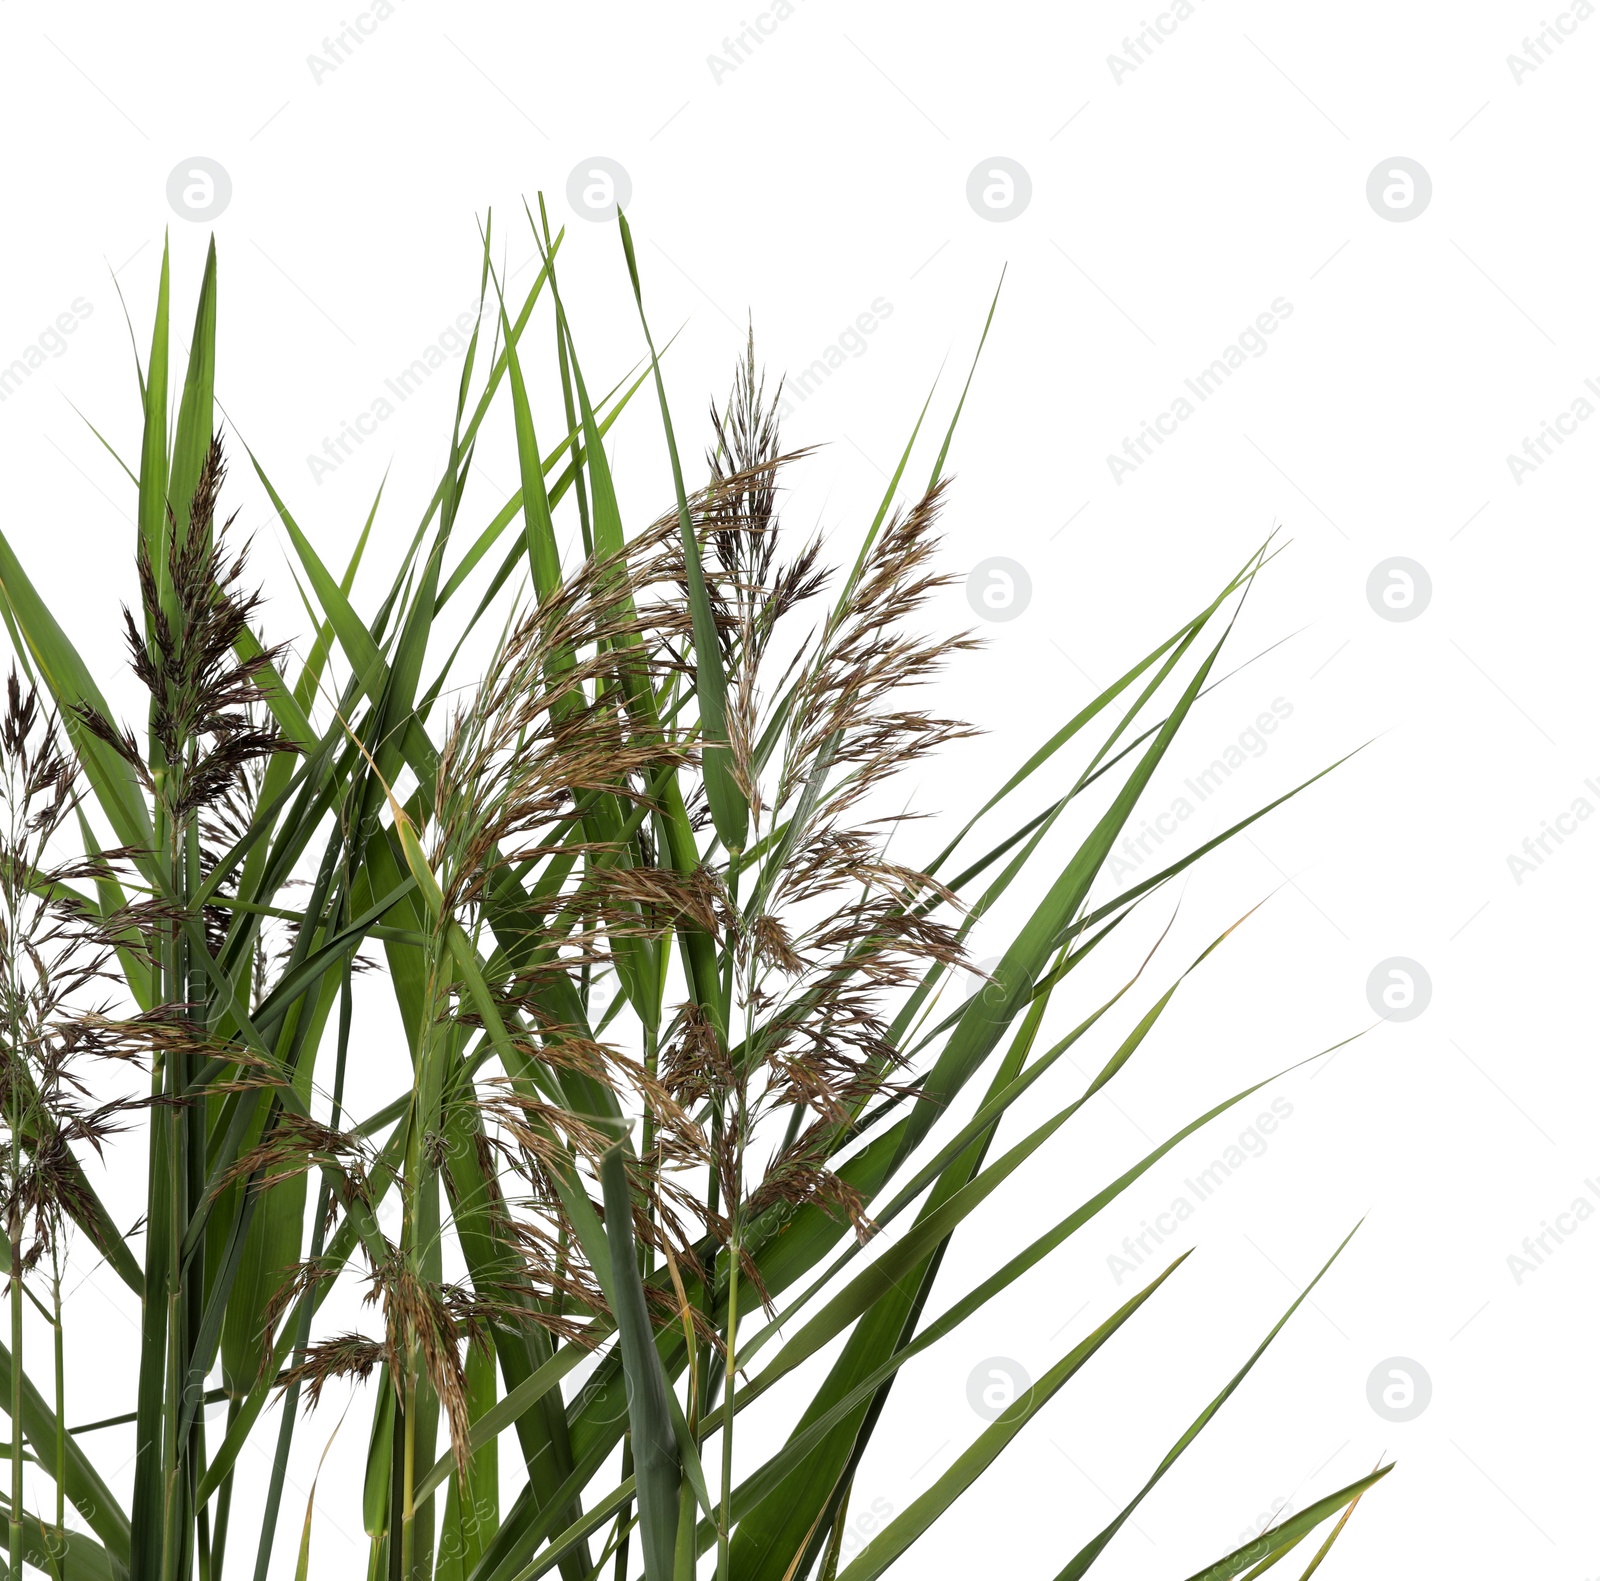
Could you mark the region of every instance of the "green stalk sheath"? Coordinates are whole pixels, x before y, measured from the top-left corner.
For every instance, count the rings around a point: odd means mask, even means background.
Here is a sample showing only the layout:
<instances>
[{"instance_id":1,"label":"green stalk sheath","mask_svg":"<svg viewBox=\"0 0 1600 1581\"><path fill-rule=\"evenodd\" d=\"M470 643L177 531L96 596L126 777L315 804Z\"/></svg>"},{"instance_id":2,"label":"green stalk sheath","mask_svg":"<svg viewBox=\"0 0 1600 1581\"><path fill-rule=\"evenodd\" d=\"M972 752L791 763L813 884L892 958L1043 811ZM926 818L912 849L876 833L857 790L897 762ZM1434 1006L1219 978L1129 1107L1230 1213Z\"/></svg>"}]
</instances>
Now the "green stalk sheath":
<instances>
[{"instance_id":1,"label":"green stalk sheath","mask_svg":"<svg viewBox=\"0 0 1600 1581\"><path fill-rule=\"evenodd\" d=\"M403 1465L401 1489L402 1506L401 1577L408 1578L415 1576L416 1529L415 1516L416 1431L417 1381L414 1351L408 1355L403 1401Z\"/></svg>"},{"instance_id":2,"label":"green stalk sheath","mask_svg":"<svg viewBox=\"0 0 1600 1581\"><path fill-rule=\"evenodd\" d=\"M739 1270L741 1250L739 1209L736 1202L732 1209L732 1226L729 1244L729 1272L727 1311L724 1334L725 1355L724 1390L728 1408L724 1410L721 1449L720 1519L718 1525L718 1581L728 1581L731 1531L731 1507L733 1480L733 1397L736 1384Z\"/></svg>"},{"instance_id":3,"label":"green stalk sheath","mask_svg":"<svg viewBox=\"0 0 1600 1581\"><path fill-rule=\"evenodd\" d=\"M619 1143L603 1155L600 1168L606 1208L605 1231L609 1268L605 1273L610 1303L617 1319L620 1347L629 1385L628 1415L633 1447L641 1539L646 1581L673 1581L682 1475L672 1417L673 1402L655 1343L637 1263L630 1192L623 1149Z\"/></svg>"},{"instance_id":4,"label":"green stalk sheath","mask_svg":"<svg viewBox=\"0 0 1600 1581\"><path fill-rule=\"evenodd\" d=\"M20 1577L23 1554L23 1486L24 1458L22 1422L23 1332L23 1277L20 1210L14 1206L10 1215L9 1233L10 1263L11 1348L13 1357L9 1411L11 1426L11 1481L9 1523L9 1551L12 1576ZM12 1117L12 1180L16 1181L20 1168L19 1119Z\"/></svg>"},{"instance_id":5,"label":"green stalk sheath","mask_svg":"<svg viewBox=\"0 0 1600 1581\"><path fill-rule=\"evenodd\" d=\"M55 1382L56 1435L55 1446L55 1528L58 1538L65 1533L66 1477L67 1453L65 1350L59 1248L52 1243L52 1316Z\"/></svg>"},{"instance_id":6,"label":"green stalk sheath","mask_svg":"<svg viewBox=\"0 0 1600 1581\"><path fill-rule=\"evenodd\" d=\"M169 1165L164 1182L168 1219L174 1230L167 1247L165 1290L166 1304L165 1390L162 1405L162 1480L163 1484L162 1581L177 1581L188 1555L189 1535L183 1517L183 1456L181 1438L181 1404L186 1371L185 1294L180 1242L189 1217L186 1212L187 1150L185 1146L187 1085L184 1053L173 1049L168 1060L168 1092L173 1102L162 1111L169 1136ZM163 1003L174 1005L187 1003L188 986L187 955L182 934L176 924L169 927ZM170 886L182 894L184 881L183 842L186 831L168 815L163 819L171 835L166 855Z\"/></svg>"},{"instance_id":7,"label":"green stalk sheath","mask_svg":"<svg viewBox=\"0 0 1600 1581\"><path fill-rule=\"evenodd\" d=\"M9 1078L9 1186L12 1199L7 1224L9 1258L12 1370L9 1402L11 1475L8 1546L11 1577L22 1576L23 1548L24 1433L22 1427L22 1385L24 1373L23 1325L22 1210L19 1191L22 1165L22 1108L24 1085L20 1072L25 1056L21 1022L22 989L18 951L22 875L8 869L3 876L7 954L4 965L6 973L8 1047L5 1052ZM12 848L16 850L21 834L13 784L8 797L9 835Z\"/></svg>"}]
</instances>

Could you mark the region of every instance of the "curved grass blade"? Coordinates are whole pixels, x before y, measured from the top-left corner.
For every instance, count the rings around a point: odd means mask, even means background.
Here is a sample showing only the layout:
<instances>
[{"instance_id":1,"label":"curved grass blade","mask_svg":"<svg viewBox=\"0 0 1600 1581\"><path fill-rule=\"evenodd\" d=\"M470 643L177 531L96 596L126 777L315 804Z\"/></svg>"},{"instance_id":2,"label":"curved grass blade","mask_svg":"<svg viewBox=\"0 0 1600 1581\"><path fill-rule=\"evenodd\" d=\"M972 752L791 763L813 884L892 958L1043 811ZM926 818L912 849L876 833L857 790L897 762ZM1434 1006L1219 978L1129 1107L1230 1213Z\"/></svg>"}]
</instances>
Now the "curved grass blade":
<instances>
[{"instance_id":1,"label":"curved grass blade","mask_svg":"<svg viewBox=\"0 0 1600 1581\"><path fill-rule=\"evenodd\" d=\"M1194 1574L1187 1581L1228 1581L1265 1557L1269 1559L1293 1546L1335 1512L1353 1504L1371 1487L1388 1475L1393 1468L1392 1463L1327 1496L1267 1530L1251 1542Z\"/></svg>"},{"instance_id":2,"label":"curved grass blade","mask_svg":"<svg viewBox=\"0 0 1600 1581\"><path fill-rule=\"evenodd\" d=\"M144 796L130 764L83 726L78 709L87 704L103 717L111 718L111 710L78 653L22 569L5 535L0 531L0 598L53 702L100 807L119 844L140 853L148 852L154 840ZM148 866L148 859L138 858L142 870Z\"/></svg>"},{"instance_id":3,"label":"curved grass blade","mask_svg":"<svg viewBox=\"0 0 1600 1581\"><path fill-rule=\"evenodd\" d=\"M1179 1258L1072 1349L1006 1408L953 1463L927 1492L918 1497L880 1532L842 1572L839 1581L872 1581L897 1561L991 1464L1044 1405L1155 1292L1183 1261Z\"/></svg>"},{"instance_id":4,"label":"curved grass blade","mask_svg":"<svg viewBox=\"0 0 1600 1581\"><path fill-rule=\"evenodd\" d=\"M132 1531L129 1519L108 1486L72 1436L66 1436L64 1492L118 1566L125 1566L129 1563ZM53 1471L57 1446L57 1417L24 1372L22 1380L22 1423L13 1425L13 1432L20 1430L35 1449L42 1469ZM13 1364L10 1349L0 1343L0 1398L10 1400Z\"/></svg>"},{"instance_id":5,"label":"curved grass blade","mask_svg":"<svg viewBox=\"0 0 1600 1581\"><path fill-rule=\"evenodd\" d=\"M308 1495L296 1565L294 1581L308 1581L313 1517L318 1486L323 1467L344 1419L342 1414L321 1453Z\"/></svg>"},{"instance_id":6,"label":"curved grass blade","mask_svg":"<svg viewBox=\"0 0 1600 1581\"><path fill-rule=\"evenodd\" d=\"M1083 1576L1138 1506L1232 1395L1283 1328L1332 1266L1360 1227L1359 1221L1334 1251L1315 1276L1290 1305L1240 1369L1177 1440L1139 1491L1107 1526L1088 1543L1057 1575L1056 1581L1076 1581ZM1232 1571L1222 1571L1218 1575L1232 1575Z\"/></svg>"}]
</instances>

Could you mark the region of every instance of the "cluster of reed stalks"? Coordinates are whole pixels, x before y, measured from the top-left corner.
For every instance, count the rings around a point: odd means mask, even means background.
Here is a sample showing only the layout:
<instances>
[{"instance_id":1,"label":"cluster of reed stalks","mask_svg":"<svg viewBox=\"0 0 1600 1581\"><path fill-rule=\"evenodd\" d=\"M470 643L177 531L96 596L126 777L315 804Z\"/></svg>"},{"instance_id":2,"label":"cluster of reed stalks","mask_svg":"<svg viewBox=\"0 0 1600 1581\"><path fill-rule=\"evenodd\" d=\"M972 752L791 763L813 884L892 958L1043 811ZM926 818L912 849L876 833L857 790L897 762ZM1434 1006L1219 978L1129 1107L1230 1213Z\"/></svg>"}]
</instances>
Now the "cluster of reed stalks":
<instances>
[{"instance_id":1,"label":"cluster of reed stalks","mask_svg":"<svg viewBox=\"0 0 1600 1581\"><path fill-rule=\"evenodd\" d=\"M1270 555L1260 550L1185 622L1040 743L968 821L920 856L894 782L969 729L939 712L937 676L970 642L932 622L953 418L921 490L906 485L923 418L854 554L840 563L782 525L788 453L751 343L710 423L702 482L685 473L625 219L620 225L645 352L636 373L596 400L585 380L541 204L538 277L521 303L505 300L485 232L479 326L466 353L442 475L388 587L356 589L378 499L344 568L329 567L252 454L302 582L311 629L268 634L236 527L222 516L229 481L215 421L216 253L209 255L175 412L169 409L167 265L140 379L143 421L125 644L145 717L119 717L72 644L85 611L51 613L0 536L0 602L16 655L0 744L0 1184L9 1241L9 1563L69 1581L206 1581L278 1567L315 1574L311 1512L284 1508L286 1466L310 1408L353 1387L370 1419L362 1511L373 1581L623 1580L791 1581L938 1573L919 1542L1003 1451L1083 1366L1118 1366L1119 1332L1176 1274L1181 1258L1095 1322L840 1568L858 1469L894 1404L898 1371L1006 1293L1182 1140L1249 1094L1228 1095L1082 1203L1046 1203L1029 1245L967 1290L939 1278L951 1236L1142 1050L1191 965L1146 1001L1140 971L1103 1003L1081 994L1074 970L1169 882L1271 805L1106 900L1095 880L1218 665L1234 610ZM141 1304L127 1397L76 1429L66 1258L102 1259ZM603 440L645 390L672 490L659 520L625 528ZM1315 1501L1199 1574L1257 1574L1350 1510L1387 1467ZM1111 1521L1061 1561L1060 1581L1082 1576L1259 1359L1289 1312L1233 1378L1197 1393L1198 1415ZM143 1214L112 1213L92 1184L94 1156L128 1133L149 1147ZM978 993L960 991L971 929L1015 893L1031 908ZM474 450L491 419L514 438L520 488L482 523ZM230 1518L246 1445L265 1437L264 1518L252 1533ZM404 1043L361 1025L352 979L365 969L388 979ZM1039 1107L1040 1079L1096 1048L1094 1077L1062 1107ZM756 1456L737 1429L747 1409L780 1424L781 1448ZM463 689L457 657L473 632L496 633L488 661ZM362 1322L342 1330L321 1315L341 1285L360 1290ZM354 1070L394 1091L374 1113L349 1112ZM103 1469L134 1457L126 1498Z\"/></svg>"}]
</instances>

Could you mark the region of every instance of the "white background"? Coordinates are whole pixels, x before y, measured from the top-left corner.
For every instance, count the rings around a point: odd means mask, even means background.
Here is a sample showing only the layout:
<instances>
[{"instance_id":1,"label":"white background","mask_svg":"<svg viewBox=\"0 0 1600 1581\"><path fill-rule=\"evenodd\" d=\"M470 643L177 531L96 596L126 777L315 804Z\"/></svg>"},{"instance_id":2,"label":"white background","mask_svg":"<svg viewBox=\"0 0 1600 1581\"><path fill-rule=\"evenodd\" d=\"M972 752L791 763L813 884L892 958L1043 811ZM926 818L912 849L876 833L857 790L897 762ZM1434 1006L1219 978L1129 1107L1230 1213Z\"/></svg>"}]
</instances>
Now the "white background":
<instances>
[{"instance_id":1,"label":"white background","mask_svg":"<svg viewBox=\"0 0 1600 1581\"><path fill-rule=\"evenodd\" d=\"M567 175L596 154L621 162L655 327L684 329L667 364L681 434L727 382L749 312L769 370L803 369L881 297L893 310L790 419L790 441L827 443L797 479L796 524L821 523L849 553L936 374L935 420L945 422L1003 265L1001 304L952 455L945 566L959 576L995 554L1027 568L1032 602L950 672L937 701L990 731L923 779L918 805L963 816L1035 743L1205 601L1276 525L1286 542L1235 633L1235 661L1286 640L1203 703L1150 802L1161 809L1278 698L1290 716L1162 853L1215 831L1365 741L1365 752L1196 871L1146 999L1247 907L1272 899L1189 983L1139 1059L954 1243L945 1300L1212 1101L1372 1024L1367 975L1391 956L1421 962L1433 983L1428 1009L1268 1087L1294 1114L1184 1227L1199 1254L1032 1426L904 1568L921 1576L1050 1575L1115 1511L1362 1214L1362 1232L1245 1385L1113 1544L1095 1575L1179 1578L1231 1547L1279 1500L1301 1504L1395 1456L1399 1469L1362 1504L1324 1573L1587 1578L1600 1571L1593 1422L1600 1223L1590 1220L1519 1284L1506 1260L1600 1176L1591 985L1599 827L1584 822L1518 883L1506 859L1600 780L1592 685L1596 421L1519 482L1506 458L1600 378L1592 153L1600 21L1574 21L1564 46L1518 81L1506 59L1550 12L1480 3L1300 7L1206 0L1120 82L1108 63L1154 6L858 6L799 0L788 19L727 4L554 8L401 0L351 57L318 77L307 59L361 12L300 0L255 8L60 6L8 0L1 12L5 240L0 366L24 355L62 312L83 320L0 405L3 530L100 674L121 665L114 612L132 592L132 488L72 407L126 455L137 453L138 396L117 287L146 343L165 228L171 228L175 356L182 357L208 231L168 207L168 173L199 155L227 169L233 196L220 218L219 400L235 429L233 482L280 637L302 630L279 527L245 473L247 441L331 562L343 562L385 468L391 469L363 604L413 528L443 461L456 361L320 482L306 461L474 301L481 219L492 207L513 268L532 255L520 204L541 190L568 234L562 277L592 385L609 387L641 350L615 230L572 218ZM1038 1374L1123 1297L1107 1258L1254 1117L1254 1104L1189 1142L1021 1287L907 1374L857 1485L857 1505L904 1508L978 1431L966 1379L991 1356ZM72 1306L77 1421L132 1405L135 1331L112 1276L84 1265ZM1293 313L1147 463L1118 482L1106 460L1279 297ZM313 1573L348 1576L366 1562L357 1499L365 1422L351 1419L319 1496ZM670 501L656 420L645 410L615 433L632 522ZM1367 602L1368 574L1397 555L1427 568L1433 599L1414 621L1384 621ZM1394 1356L1419 1362L1433 1385L1425 1412L1396 1424L1368 1405L1368 1375ZM1032 178L1026 211L994 224L967 204L968 173L1002 155ZM1427 210L1396 224L1368 205L1368 173L1401 155L1432 177ZM313 1466L337 1413L327 1406L301 1434L276 1568L287 1575ZM485 447L468 518L485 522L515 481L504 432ZM771 36L720 77L707 59L760 17ZM374 1036L368 1097L389 1096L403 1056ZM1154 905L1107 984L1152 940L1176 893ZM254 1558L249 1489L236 1505L236 1566ZM972 621L959 584L935 613L952 627ZM975 939L975 958L999 954L1006 916ZM108 1433L96 1445L114 1466L132 1439Z\"/></svg>"}]
</instances>

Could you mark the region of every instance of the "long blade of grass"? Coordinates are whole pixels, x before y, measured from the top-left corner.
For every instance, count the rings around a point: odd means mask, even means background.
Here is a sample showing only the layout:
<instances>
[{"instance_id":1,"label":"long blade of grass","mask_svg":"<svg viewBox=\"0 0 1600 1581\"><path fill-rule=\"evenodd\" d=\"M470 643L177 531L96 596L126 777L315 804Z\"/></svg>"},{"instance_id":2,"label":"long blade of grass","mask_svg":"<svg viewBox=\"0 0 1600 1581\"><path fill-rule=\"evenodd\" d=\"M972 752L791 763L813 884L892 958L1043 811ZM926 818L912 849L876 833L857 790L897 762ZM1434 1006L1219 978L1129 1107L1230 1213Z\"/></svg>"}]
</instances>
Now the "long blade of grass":
<instances>
[{"instance_id":1,"label":"long blade of grass","mask_svg":"<svg viewBox=\"0 0 1600 1581\"><path fill-rule=\"evenodd\" d=\"M1187 1581L1228 1581L1262 1558L1264 1549L1278 1551L1292 1546L1337 1511L1350 1505L1370 1488L1387 1476L1393 1468L1392 1463L1316 1501L1305 1509L1268 1529L1251 1542L1194 1574Z\"/></svg>"},{"instance_id":2,"label":"long blade of grass","mask_svg":"<svg viewBox=\"0 0 1600 1581\"><path fill-rule=\"evenodd\" d=\"M626 217L619 209L617 218L624 252L654 377L674 484L696 659L695 684L699 704L704 784L719 838L730 853L742 852L748 836L749 807L735 777L729 745L722 652L695 532L691 522L681 464L675 440L667 396L654 343L647 324L636 257Z\"/></svg>"},{"instance_id":3,"label":"long blade of grass","mask_svg":"<svg viewBox=\"0 0 1600 1581\"><path fill-rule=\"evenodd\" d=\"M1050 1368L999 1415L932 1485L884 1528L841 1573L840 1581L872 1581L898 1560L991 1464L1035 1415L1123 1324L1146 1302L1182 1262L1180 1258Z\"/></svg>"},{"instance_id":4,"label":"long blade of grass","mask_svg":"<svg viewBox=\"0 0 1600 1581\"><path fill-rule=\"evenodd\" d=\"M195 318L188 363L173 437L169 489L172 517L180 541L187 535L195 490L212 443L217 313L217 265L214 235L209 244Z\"/></svg>"},{"instance_id":5,"label":"long blade of grass","mask_svg":"<svg viewBox=\"0 0 1600 1581\"><path fill-rule=\"evenodd\" d=\"M1244 1364L1200 1413L1169 1450L1138 1492L1122 1509L1058 1574L1055 1581L1079 1581L1144 1499L1238 1388L1280 1332L1333 1265L1360 1227L1358 1223L1346 1236L1314 1277L1289 1306Z\"/></svg>"}]
</instances>

